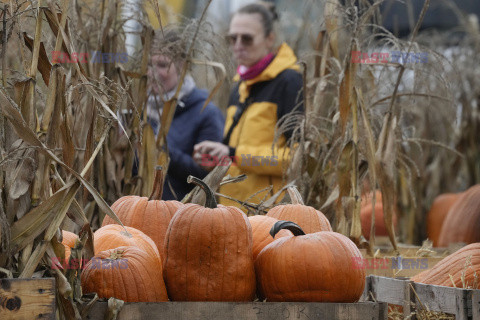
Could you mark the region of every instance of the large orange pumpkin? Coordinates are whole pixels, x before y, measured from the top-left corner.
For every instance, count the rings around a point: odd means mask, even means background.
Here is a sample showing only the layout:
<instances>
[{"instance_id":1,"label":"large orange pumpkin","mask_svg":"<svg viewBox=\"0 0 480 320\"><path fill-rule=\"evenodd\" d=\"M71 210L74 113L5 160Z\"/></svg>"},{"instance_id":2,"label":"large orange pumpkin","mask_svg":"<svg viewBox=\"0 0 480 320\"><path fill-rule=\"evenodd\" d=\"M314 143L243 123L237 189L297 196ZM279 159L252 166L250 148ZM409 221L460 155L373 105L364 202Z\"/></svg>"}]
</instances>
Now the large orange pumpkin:
<instances>
[{"instance_id":1,"label":"large orange pumpkin","mask_svg":"<svg viewBox=\"0 0 480 320\"><path fill-rule=\"evenodd\" d=\"M278 221L272 228L271 233L273 237L282 229L288 228L294 235L283 237L272 242L261 251L255 262L255 268L260 295L269 301L326 302L356 302L361 296L364 288L366 273L364 268L354 268L356 259L362 259L362 255L354 243L344 235L335 232L325 231L309 234L305 234L301 228L293 222L285 221Z\"/></svg>"},{"instance_id":2,"label":"large orange pumpkin","mask_svg":"<svg viewBox=\"0 0 480 320\"><path fill-rule=\"evenodd\" d=\"M480 243L472 243L451 254L443 259L430 269L424 271L411 278L413 281L426 284L453 287L479 289L480 284L478 277L480 277ZM467 263L467 259L470 259L470 263ZM477 277L475 280L475 273Z\"/></svg>"},{"instance_id":3,"label":"large orange pumpkin","mask_svg":"<svg viewBox=\"0 0 480 320\"><path fill-rule=\"evenodd\" d=\"M362 233L365 238L369 239L371 229L373 200L372 199L373 193L368 193L362 197L361 202L361 206L360 213L362 228ZM375 236L389 236L385 225L383 209L382 196L381 192L377 189L375 192L375 197L376 197L374 209L375 217ZM397 226L397 216L398 215L394 214L392 219L393 219L394 228L398 227Z\"/></svg>"},{"instance_id":4,"label":"large orange pumpkin","mask_svg":"<svg viewBox=\"0 0 480 320\"><path fill-rule=\"evenodd\" d=\"M295 186L286 188L289 194L292 202L292 204L280 205L275 206L268 211L267 216L275 218L278 220L283 220L295 222L297 224L307 233L312 233L322 231L332 231L330 223L324 214L320 211L310 206L304 205L302 198Z\"/></svg>"},{"instance_id":5,"label":"large orange pumpkin","mask_svg":"<svg viewBox=\"0 0 480 320\"><path fill-rule=\"evenodd\" d=\"M458 200L462 193L445 193L439 195L435 198L429 211L427 215L427 234L429 239L433 242L433 246L436 247L438 246L438 240L441 230L444 221L449 210L457 200Z\"/></svg>"},{"instance_id":6,"label":"large orange pumpkin","mask_svg":"<svg viewBox=\"0 0 480 320\"><path fill-rule=\"evenodd\" d=\"M172 219L165 238L165 251L167 257L164 266L164 274L170 299L176 301L252 301L255 295L255 277L252 250L252 233L250 224L247 217L239 208L227 206L217 206L213 193L204 182L196 178L189 176L188 181L199 185L206 193L206 207L196 204L188 204L179 210Z\"/></svg>"},{"instance_id":7,"label":"large orange pumpkin","mask_svg":"<svg viewBox=\"0 0 480 320\"><path fill-rule=\"evenodd\" d=\"M463 242L467 244L478 242L480 242L480 183L467 189L452 206L448 212L442 227L438 240L438 245L441 247L445 247L452 243Z\"/></svg>"},{"instance_id":8,"label":"large orange pumpkin","mask_svg":"<svg viewBox=\"0 0 480 320\"><path fill-rule=\"evenodd\" d=\"M62 244L64 245L65 249L65 257L66 261L68 261L70 257L71 253L71 249L75 247L75 243L77 238L78 240L78 236L75 234L71 232L64 230L62 230Z\"/></svg>"},{"instance_id":9,"label":"large orange pumpkin","mask_svg":"<svg viewBox=\"0 0 480 320\"><path fill-rule=\"evenodd\" d=\"M166 230L171 219L175 213L183 204L177 201L165 201L161 200L163 190L164 174L160 165L156 169L156 173L153 191L150 198L137 196L126 196L117 200L111 207L123 224L137 229L143 232L153 240L157 247L163 262L165 258L164 251L164 242ZM115 224L114 220L108 216L105 216L102 225Z\"/></svg>"},{"instance_id":10,"label":"large orange pumpkin","mask_svg":"<svg viewBox=\"0 0 480 320\"><path fill-rule=\"evenodd\" d=\"M168 298L164 281L162 275L162 264L158 258L138 248L131 246L126 246L99 252L86 265L82 273L81 278L82 289L83 293L96 292L100 298L107 298L114 297L129 302L151 302L168 301Z\"/></svg>"},{"instance_id":11,"label":"large orange pumpkin","mask_svg":"<svg viewBox=\"0 0 480 320\"><path fill-rule=\"evenodd\" d=\"M249 216L248 218L252 228L253 242L253 256L255 260L258 255L263 248L270 243L277 239L281 237L287 236L293 234L288 230L280 230L274 239L269 233L269 232L273 226L278 220L274 218L263 215L256 215L254 216Z\"/></svg>"},{"instance_id":12,"label":"large orange pumpkin","mask_svg":"<svg viewBox=\"0 0 480 320\"><path fill-rule=\"evenodd\" d=\"M133 246L145 251L149 254L158 257L160 260L160 255L156 245L151 238L139 230L135 229L136 228L126 226L125 229L121 226L116 224L112 224L99 228L94 234L94 248L95 254L105 250L112 249L123 246Z\"/></svg>"}]
</instances>

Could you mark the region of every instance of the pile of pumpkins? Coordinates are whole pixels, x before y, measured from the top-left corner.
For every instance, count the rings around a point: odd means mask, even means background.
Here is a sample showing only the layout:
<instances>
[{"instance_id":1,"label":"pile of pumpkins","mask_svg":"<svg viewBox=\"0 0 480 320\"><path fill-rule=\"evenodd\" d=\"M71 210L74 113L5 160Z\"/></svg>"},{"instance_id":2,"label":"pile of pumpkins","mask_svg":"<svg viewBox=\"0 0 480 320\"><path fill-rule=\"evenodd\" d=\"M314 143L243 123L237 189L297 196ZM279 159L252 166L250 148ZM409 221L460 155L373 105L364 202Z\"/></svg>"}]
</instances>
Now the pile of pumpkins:
<instances>
[{"instance_id":1,"label":"pile of pumpkins","mask_svg":"<svg viewBox=\"0 0 480 320\"><path fill-rule=\"evenodd\" d=\"M161 181L150 198L134 196L121 197L111 207L125 226L117 225L108 215L94 235L95 256L84 268L81 278L83 293L96 292L101 299L113 297L129 302L188 301L254 301L255 297L268 301L339 302L355 302L359 300L365 285L365 269L352 268L353 262L362 256L356 245L349 238L333 231L328 220L323 213L311 207L304 205L295 186L287 189L293 204L275 206L265 215L248 217L237 207L217 206L214 194L204 182L190 176L188 181L201 187L206 194L206 205L185 204L175 201L161 201Z\"/></svg>"},{"instance_id":2,"label":"pile of pumpkins","mask_svg":"<svg viewBox=\"0 0 480 320\"><path fill-rule=\"evenodd\" d=\"M451 243L457 243L462 242L468 244L480 242L480 183L467 189L466 191L457 193L446 193L438 195L434 200L430 210L427 215L427 236L432 240L434 247L446 247Z\"/></svg>"}]
</instances>

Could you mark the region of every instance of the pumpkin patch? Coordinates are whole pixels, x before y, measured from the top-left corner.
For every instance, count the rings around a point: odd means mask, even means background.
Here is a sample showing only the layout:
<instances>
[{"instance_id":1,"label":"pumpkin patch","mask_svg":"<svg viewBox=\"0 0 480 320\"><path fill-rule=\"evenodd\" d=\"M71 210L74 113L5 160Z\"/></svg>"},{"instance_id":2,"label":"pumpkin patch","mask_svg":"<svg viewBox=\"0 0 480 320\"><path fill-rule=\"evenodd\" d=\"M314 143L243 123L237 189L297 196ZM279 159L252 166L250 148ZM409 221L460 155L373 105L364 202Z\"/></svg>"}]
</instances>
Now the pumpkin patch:
<instances>
[{"instance_id":1,"label":"pumpkin patch","mask_svg":"<svg viewBox=\"0 0 480 320\"><path fill-rule=\"evenodd\" d=\"M433 246L438 246L438 241L441 231L443 223L450 209L460 197L462 193L445 193L439 195L435 198L429 211L427 214L427 235L429 239L433 241Z\"/></svg>"},{"instance_id":2,"label":"pumpkin patch","mask_svg":"<svg viewBox=\"0 0 480 320\"><path fill-rule=\"evenodd\" d=\"M336 232L327 231L305 234L301 228L293 222L285 221L277 221L270 231L273 238L281 229L289 229L294 235L280 238L267 245L260 253L255 262L255 268L260 295L268 301L295 301L318 302L356 302L362 294L365 284L365 268L352 268L354 260L363 258L360 251L350 239Z\"/></svg>"},{"instance_id":3,"label":"pumpkin patch","mask_svg":"<svg viewBox=\"0 0 480 320\"><path fill-rule=\"evenodd\" d=\"M438 245L442 247L448 246L449 243L463 242L467 244L478 242L480 242L480 184L471 187L459 196L458 200L452 205L447 214L438 238Z\"/></svg>"},{"instance_id":4,"label":"pumpkin patch","mask_svg":"<svg viewBox=\"0 0 480 320\"><path fill-rule=\"evenodd\" d=\"M196 178L189 177L189 182L193 182L201 187L206 193L206 207L196 204L187 204L174 215L168 229L165 239L165 250L166 258L164 266L166 283L169 296L173 301L252 301L255 294L255 276L252 251L252 233L250 224L246 215L239 209L235 207L217 206L213 193L204 182Z\"/></svg>"},{"instance_id":5,"label":"pumpkin patch","mask_svg":"<svg viewBox=\"0 0 480 320\"><path fill-rule=\"evenodd\" d=\"M376 189L375 194L376 199L375 202L375 206L373 206L372 195L374 194L369 193L363 196L361 202L360 216L361 218L362 232L363 236L368 239L370 236L371 228L372 210L373 208L375 219L375 236L388 236L387 230L385 225L383 207L382 199L382 195L380 191ZM393 217L394 228L396 228L398 219L396 214L394 214Z\"/></svg>"},{"instance_id":6,"label":"pumpkin patch","mask_svg":"<svg viewBox=\"0 0 480 320\"><path fill-rule=\"evenodd\" d=\"M77 235L71 232L64 230L62 230L62 244L64 245L65 249L65 260L68 261L71 253L71 249L74 248L76 240L78 237Z\"/></svg>"},{"instance_id":7,"label":"pumpkin patch","mask_svg":"<svg viewBox=\"0 0 480 320\"><path fill-rule=\"evenodd\" d=\"M133 246L145 251L150 255L158 257L160 260L160 254L153 240L142 232L132 227L127 227L123 228L122 226L115 224L107 225L97 230L94 234L94 249L96 253L110 249L114 249L123 246Z\"/></svg>"},{"instance_id":8,"label":"pumpkin patch","mask_svg":"<svg viewBox=\"0 0 480 320\"><path fill-rule=\"evenodd\" d=\"M160 167L156 171L154 186L154 190L149 198L137 196L124 196L111 205L112 209L125 226L133 227L143 232L153 240L156 245L163 262L165 258L164 251L164 241L169 222L175 213L183 204L177 201L165 201L161 200L163 191L164 173ZM103 221L102 226L115 223L113 219L106 215Z\"/></svg>"},{"instance_id":9,"label":"pumpkin patch","mask_svg":"<svg viewBox=\"0 0 480 320\"><path fill-rule=\"evenodd\" d=\"M480 288L480 243L474 243L466 246L448 256L443 259L430 269L426 270L411 278L412 281L428 284L461 288L472 288L476 289Z\"/></svg>"},{"instance_id":10,"label":"pumpkin patch","mask_svg":"<svg viewBox=\"0 0 480 320\"><path fill-rule=\"evenodd\" d=\"M284 205L277 205L268 211L267 216L275 218L278 220L283 220L295 222L297 224L303 229L305 233L312 233L322 231L332 231L330 223L324 214L320 211L310 206L305 205L301 196L295 186L293 186L286 189L293 203Z\"/></svg>"},{"instance_id":11,"label":"pumpkin patch","mask_svg":"<svg viewBox=\"0 0 480 320\"><path fill-rule=\"evenodd\" d=\"M126 246L99 252L86 264L81 276L82 288L84 293L96 292L100 298L107 298L114 297L122 300L126 302L155 302L168 300L164 281L162 275L162 264L158 258L144 251L132 246Z\"/></svg>"},{"instance_id":12,"label":"pumpkin patch","mask_svg":"<svg viewBox=\"0 0 480 320\"><path fill-rule=\"evenodd\" d=\"M258 255L263 248L267 245L272 242L276 239L290 235L292 234L289 230L283 229L278 232L274 238L270 235L269 231L278 220L269 216L259 215L249 216L248 218L252 228L253 242L253 256L255 260Z\"/></svg>"}]
</instances>

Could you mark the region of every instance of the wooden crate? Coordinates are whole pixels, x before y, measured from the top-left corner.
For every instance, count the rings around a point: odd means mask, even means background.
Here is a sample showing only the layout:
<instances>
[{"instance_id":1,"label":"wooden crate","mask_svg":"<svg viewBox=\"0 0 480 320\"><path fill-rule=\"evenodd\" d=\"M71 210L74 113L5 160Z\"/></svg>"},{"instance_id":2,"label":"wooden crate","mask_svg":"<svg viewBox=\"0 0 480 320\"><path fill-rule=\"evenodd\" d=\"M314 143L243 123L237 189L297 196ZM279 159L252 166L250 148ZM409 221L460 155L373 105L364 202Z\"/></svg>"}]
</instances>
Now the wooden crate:
<instances>
[{"instance_id":1,"label":"wooden crate","mask_svg":"<svg viewBox=\"0 0 480 320\"><path fill-rule=\"evenodd\" d=\"M404 316L408 316L413 310L426 307L429 310L455 315L456 320L480 320L480 290L464 289L430 285L415 283L405 278L396 279L371 275L367 277L365 291L362 297L362 301L372 300L391 304L400 305L403 307Z\"/></svg>"},{"instance_id":2,"label":"wooden crate","mask_svg":"<svg viewBox=\"0 0 480 320\"><path fill-rule=\"evenodd\" d=\"M366 283L363 295L361 301L372 301L385 302L389 304L400 305L403 307L404 319L412 313L412 303L414 300L410 285L413 282L406 279L397 279L371 275L366 277Z\"/></svg>"},{"instance_id":3,"label":"wooden crate","mask_svg":"<svg viewBox=\"0 0 480 320\"><path fill-rule=\"evenodd\" d=\"M0 279L0 319L4 320L9 319L13 319L17 320L23 319L27 320L36 319L55 319L55 278L43 278L41 279Z\"/></svg>"},{"instance_id":4,"label":"wooden crate","mask_svg":"<svg viewBox=\"0 0 480 320\"><path fill-rule=\"evenodd\" d=\"M387 304L370 302L352 303L333 303L267 302L247 302L243 303L227 302L159 302L157 303L125 303L118 315L118 320L145 319L206 320L247 320L260 319L264 320L293 319L363 320L368 319L374 320L378 319L387 320ZM107 309L107 302L97 302L92 308L84 319L89 320L103 320Z\"/></svg>"}]
</instances>

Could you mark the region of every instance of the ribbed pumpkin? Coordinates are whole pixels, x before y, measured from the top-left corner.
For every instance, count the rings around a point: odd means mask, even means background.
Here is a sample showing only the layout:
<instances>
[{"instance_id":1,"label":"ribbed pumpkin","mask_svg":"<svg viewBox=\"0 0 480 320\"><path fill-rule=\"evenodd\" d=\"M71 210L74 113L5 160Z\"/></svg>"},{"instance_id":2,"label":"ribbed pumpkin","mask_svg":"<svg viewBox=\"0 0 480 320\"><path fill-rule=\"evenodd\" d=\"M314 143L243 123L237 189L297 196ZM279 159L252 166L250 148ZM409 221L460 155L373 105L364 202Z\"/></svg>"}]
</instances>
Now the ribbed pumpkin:
<instances>
[{"instance_id":1,"label":"ribbed pumpkin","mask_svg":"<svg viewBox=\"0 0 480 320\"><path fill-rule=\"evenodd\" d=\"M123 224L137 229L143 232L153 240L157 247L163 262L165 258L164 249L164 241L166 230L171 219L175 213L183 204L177 201L165 201L161 200L163 191L164 175L161 166L157 166L154 187L150 198L137 196L126 196L117 200L111 207ZM106 215L101 226L115 224L114 220Z\"/></svg>"},{"instance_id":2,"label":"ribbed pumpkin","mask_svg":"<svg viewBox=\"0 0 480 320\"><path fill-rule=\"evenodd\" d=\"M269 233L274 224L278 221L277 219L263 215L257 215L253 216L249 216L248 218L252 228L253 242L253 256L255 260L258 255L263 248L270 243L277 239L281 237L292 235L290 231L285 229L278 232L274 239Z\"/></svg>"},{"instance_id":3,"label":"ribbed pumpkin","mask_svg":"<svg viewBox=\"0 0 480 320\"><path fill-rule=\"evenodd\" d=\"M105 250L112 249L123 246L133 246L145 251L149 254L156 257L161 258L156 245L151 238L139 230L135 229L136 228L126 226L125 229L121 226L116 224L112 224L99 228L94 234L94 248L95 254Z\"/></svg>"},{"instance_id":4,"label":"ribbed pumpkin","mask_svg":"<svg viewBox=\"0 0 480 320\"><path fill-rule=\"evenodd\" d=\"M367 240L370 236L371 227L372 211L372 207L373 203L372 199L373 193L369 193L363 196L362 195L360 213L362 228L362 233ZM388 236L387 230L385 224L383 211L382 196L381 192L376 189L375 194L376 199L374 208L375 216L375 236ZM397 215L394 213L393 218L394 228L398 227L397 226Z\"/></svg>"},{"instance_id":5,"label":"ribbed pumpkin","mask_svg":"<svg viewBox=\"0 0 480 320\"><path fill-rule=\"evenodd\" d=\"M426 284L444 286L464 288L469 288L480 289L480 243L472 243L451 254L443 259L430 269L424 271L411 278L413 281ZM470 257L471 266L466 267L466 262L469 255ZM474 276L475 272L477 276L476 281ZM462 282L462 277L464 277L464 282Z\"/></svg>"},{"instance_id":6,"label":"ribbed pumpkin","mask_svg":"<svg viewBox=\"0 0 480 320\"><path fill-rule=\"evenodd\" d=\"M282 229L289 229L294 235L283 237L272 242L261 251L255 262L255 269L259 291L261 296L272 302L284 302L288 301L307 302L355 302L361 297L365 283L366 271L362 268L353 268L355 259L361 259L362 255L354 243L344 235L335 232L325 231L309 234L305 234L301 228L293 222L285 221L278 221L272 228L271 233L273 237Z\"/></svg>"},{"instance_id":7,"label":"ribbed pumpkin","mask_svg":"<svg viewBox=\"0 0 480 320\"><path fill-rule=\"evenodd\" d=\"M126 246L100 252L93 257L86 265L82 273L81 278L82 289L83 293L96 292L100 298L107 298L114 297L129 302L153 302L168 301L168 298L164 281L162 275L162 264L158 258L138 248L131 246Z\"/></svg>"},{"instance_id":8,"label":"ribbed pumpkin","mask_svg":"<svg viewBox=\"0 0 480 320\"><path fill-rule=\"evenodd\" d=\"M312 233L322 231L332 231L330 223L324 214L320 211L310 206L304 205L302 198L295 185L287 188L292 204L278 205L272 208L268 211L267 216L275 218L278 220L283 220L295 222L297 224L303 229L305 233Z\"/></svg>"},{"instance_id":9,"label":"ribbed pumpkin","mask_svg":"<svg viewBox=\"0 0 480 320\"><path fill-rule=\"evenodd\" d=\"M441 230L444 221L449 210L453 205L460 197L463 193L445 193L439 195L435 198L429 211L427 215L427 234L429 239L433 242L433 246L436 247L438 246L438 240Z\"/></svg>"},{"instance_id":10,"label":"ribbed pumpkin","mask_svg":"<svg viewBox=\"0 0 480 320\"><path fill-rule=\"evenodd\" d=\"M446 247L450 243L463 242L467 244L478 242L480 242L480 183L467 189L452 206L447 214L438 239L438 245L441 247Z\"/></svg>"},{"instance_id":11,"label":"ribbed pumpkin","mask_svg":"<svg viewBox=\"0 0 480 320\"><path fill-rule=\"evenodd\" d=\"M71 253L71 249L75 247L75 243L77 238L78 240L78 236L75 234L71 232L64 230L62 230L62 244L64 245L65 249L65 259L68 261L70 257Z\"/></svg>"},{"instance_id":12,"label":"ribbed pumpkin","mask_svg":"<svg viewBox=\"0 0 480 320\"><path fill-rule=\"evenodd\" d=\"M206 193L206 207L196 204L188 204L176 212L169 226L165 240L165 251L167 256L164 266L164 274L170 299L176 301L252 301L255 295L255 277L252 250L252 233L250 224L246 215L239 209L235 207L217 205L213 193L204 182L189 175L188 182L198 184Z\"/></svg>"}]
</instances>

